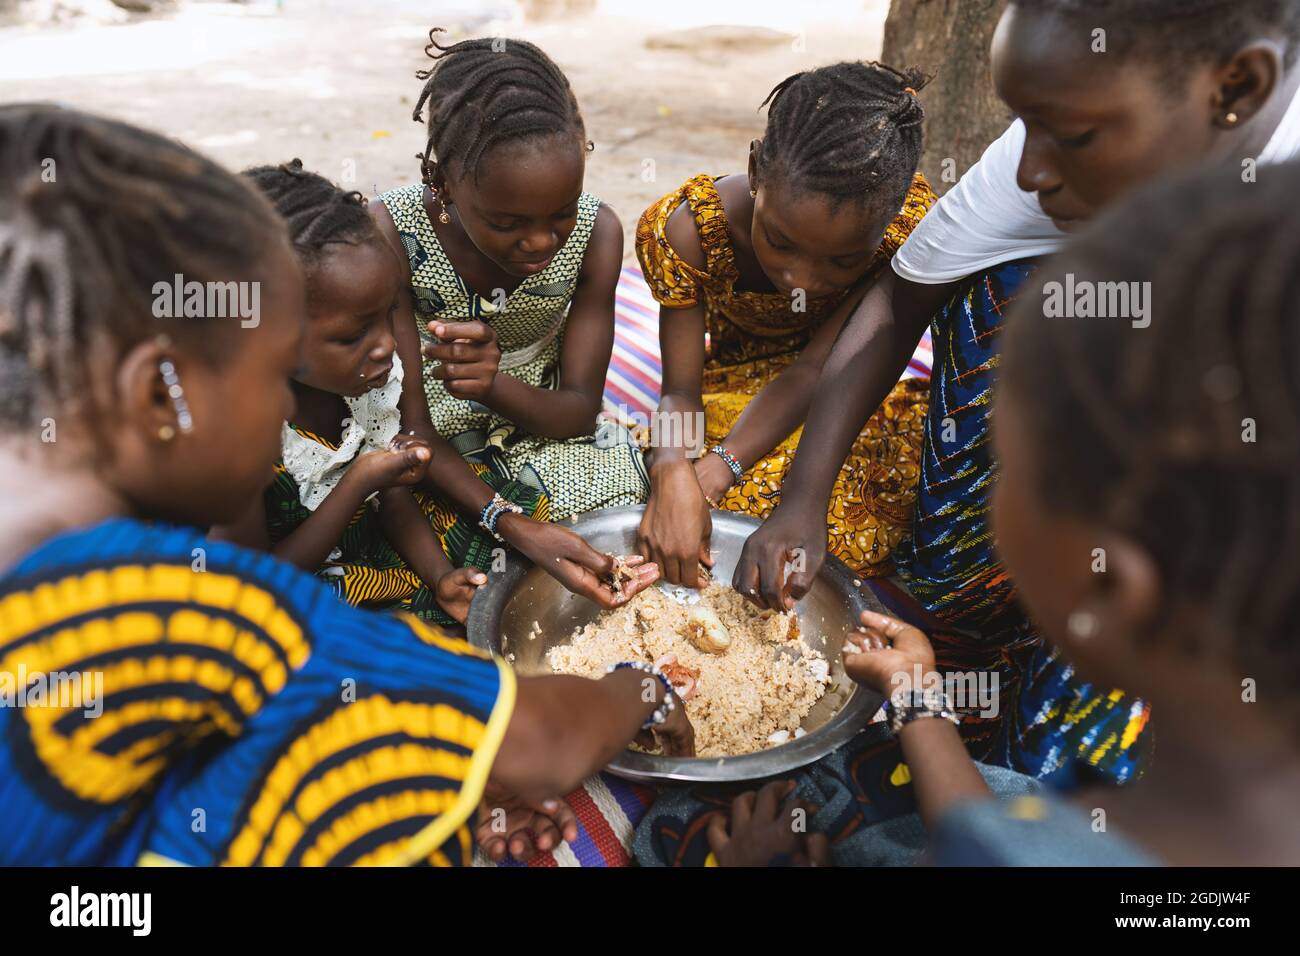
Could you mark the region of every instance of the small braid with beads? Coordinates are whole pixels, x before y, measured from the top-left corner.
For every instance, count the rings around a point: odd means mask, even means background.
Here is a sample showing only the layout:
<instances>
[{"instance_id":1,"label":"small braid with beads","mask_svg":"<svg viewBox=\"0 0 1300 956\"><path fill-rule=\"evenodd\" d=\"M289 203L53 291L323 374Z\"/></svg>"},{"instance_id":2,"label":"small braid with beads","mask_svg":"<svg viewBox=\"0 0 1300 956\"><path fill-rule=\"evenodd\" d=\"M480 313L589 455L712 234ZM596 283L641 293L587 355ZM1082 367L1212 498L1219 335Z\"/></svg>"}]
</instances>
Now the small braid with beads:
<instances>
[{"instance_id":1,"label":"small braid with beads","mask_svg":"<svg viewBox=\"0 0 1300 956\"><path fill-rule=\"evenodd\" d=\"M332 243L360 244L377 237L379 233L367 210L365 199L360 192L344 190L318 174L304 170L301 159L294 159L288 163L255 167L244 170L242 174L267 197L287 224L290 239L299 257L309 268L315 265L325 247Z\"/></svg>"},{"instance_id":2,"label":"small braid with beads","mask_svg":"<svg viewBox=\"0 0 1300 956\"><path fill-rule=\"evenodd\" d=\"M430 69L418 71L416 77L425 81L411 118L420 123L424 107L428 105L428 137L425 152L419 155L424 183L432 183L434 164L442 167L444 174L461 177L471 170L477 183L481 159L497 145L540 137L570 135L585 143L585 126L575 97L566 76L540 48L526 41L502 38L477 38L442 46L435 37L443 28L432 29L424 52L436 62Z\"/></svg>"},{"instance_id":3,"label":"small braid with beads","mask_svg":"<svg viewBox=\"0 0 1300 956\"><path fill-rule=\"evenodd\" d=\"M782 179L791 186L831 197L837 202L850 200L897 210L902 206L921 157L924 111L917 95L929 79L917 71L902 72L876 62L843 62L795 74L778 83L759 107L769 106L767 126L756 158L759 180Z\"/></svg>"},{"instance_id":4,"label":"small braid with beads","mask_svg":"<svg viewBox=\"0 0 1300 956\"><path fill-rule=\"evenodd\" d=\"M199 282L254 278L271 243L283 240L284 226L264 199L238 177L175 141L124 123L46 104L0 105L0 428L23 429L54 413L98 413L84 405L92 362L111 362L138 341L164 332L218 361L234 338L213 335L213 321L160 319L153 317L154 285L178 274Z\"/></svg>"},{"instance_id":5,"label":"small braid with beads","mask_svg":"<svg viewBox=\"0 0 1300 956\"><path fill-rule=\"evenodd\" d=\"M1208 610L1210 646L1190 646L1186 650L1233 661L1248 675L1274 674L1290 692L1300 689L1300 222L1293 200L1300 192L1300 163L1260 168L1258 182L1243 183L1239 168L1185 178L1145 191L1099 221L1057 262L1043 266L1022 292L1005 332L1000 388L1013 396L1026 424L1038 489L1050 506L1099 521L1139 542L1160 568L1166 596ZM1080 282L1150 282L1148 328L1121 318L1044 318L1044 285L1072 274Z\"/></svg>"}]
</instances>

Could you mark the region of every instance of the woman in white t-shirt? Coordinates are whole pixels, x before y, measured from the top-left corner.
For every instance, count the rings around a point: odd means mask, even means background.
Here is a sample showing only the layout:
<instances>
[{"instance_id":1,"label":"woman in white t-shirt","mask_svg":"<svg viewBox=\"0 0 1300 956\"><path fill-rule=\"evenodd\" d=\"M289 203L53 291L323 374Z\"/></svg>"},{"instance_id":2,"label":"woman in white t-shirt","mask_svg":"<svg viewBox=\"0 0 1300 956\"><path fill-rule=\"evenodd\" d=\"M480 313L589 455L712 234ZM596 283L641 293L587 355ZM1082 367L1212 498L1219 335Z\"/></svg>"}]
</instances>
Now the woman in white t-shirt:
<instances>
[{"instance_id":1,"label":"woman in white t-shirt","mask_svg":"<svg viewBox=\"0 0 1300 956\"><path fill-rule=\"evenodd\" d=\"M1018 119L920 224L848 323L822 372L798 454L784 484L782 503L745 547L734 585L770 608L788 607L804 593L822 563L825 502L852 439L898 377L927 323L933 325L935 360L928 427L913 531L897 553L900 576L915 603L906 606L921 627L952 632L938 647L941 665L962 670L996 668L1003 678L1000 717L963 723L968 742L979 757L1069 786L1084 765L1113 780L1127 780L1141 767L1148 708L1120 692L1086 686L1047 650L1017 602L1015 587L996 555L986 512L996 472L987 431L1002 315L1037 258L1059 250L1070 231L1116 199L1181 167L1200 162L1240 164L1243 177L1268 174L1257 167L1300 155L1300 71L1292 69L1300 44L1300 4L1256 0L1011 0L993 40L993 72L998 91ZM1117 309L1136 323L1149 311L1149 300L1075 302L1072 289L1069 306ZM809 556L802 571L785 576L786 556L797 548Z\"/></svg>"}]
</instances>

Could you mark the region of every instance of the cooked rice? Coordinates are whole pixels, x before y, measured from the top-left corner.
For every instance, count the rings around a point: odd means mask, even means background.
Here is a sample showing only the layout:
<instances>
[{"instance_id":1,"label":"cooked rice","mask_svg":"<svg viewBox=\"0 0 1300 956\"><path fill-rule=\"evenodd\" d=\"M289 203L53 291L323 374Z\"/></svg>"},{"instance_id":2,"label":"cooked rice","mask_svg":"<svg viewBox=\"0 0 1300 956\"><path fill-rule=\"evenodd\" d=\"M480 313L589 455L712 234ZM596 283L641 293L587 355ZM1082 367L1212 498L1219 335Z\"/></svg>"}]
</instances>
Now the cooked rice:
<instances>
[{"instance_id":1,"label":"cooked rice","mask_svg":"<svg viewBox=\"0 0 1300 956\"><path fill-rule=\"evenodd\" d=\"M679 664L699 670L695 695L684 705L695 731L697 756L714 757L744 754L773 747L772 734L797 735L801 722L829 686L828 665L823 655L810 649L799 635L794 615L758 610L730 587L714 582L700 593L680 591L692 605L679 602L657 587L649 588L621 607L601 613L595 621L575 631L570 643L551 648L546 657L554 672L600 678L610 664L625 661L653 662L668 654L675 654ZM721 654L702 653L688 639L688 617L694 605L712 609L730 633L731 645Z\"/></svg>"}]
</instances>

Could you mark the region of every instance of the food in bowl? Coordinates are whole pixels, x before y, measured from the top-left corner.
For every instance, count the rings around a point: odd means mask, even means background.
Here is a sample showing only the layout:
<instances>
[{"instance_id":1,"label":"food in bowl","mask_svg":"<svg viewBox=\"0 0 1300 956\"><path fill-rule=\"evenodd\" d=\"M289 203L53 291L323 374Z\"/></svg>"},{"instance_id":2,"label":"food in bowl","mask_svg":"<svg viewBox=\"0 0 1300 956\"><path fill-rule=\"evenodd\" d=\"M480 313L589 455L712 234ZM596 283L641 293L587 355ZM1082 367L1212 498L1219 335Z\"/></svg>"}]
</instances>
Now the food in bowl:
<instances>
[{"instance_id":1,"label":"food in bowl","mask_svg":"<svg viewBox=\"0 0 1300 956\"><path fill-rule=\"evenodd\" d=\"M599 678L611 664L626 661L656 662L676 689L694 728L698 757L734 756L763 750L803 734L800 724L827 689L831 679L827 659L802 641L794 612L781 613L757 609L729 586L713 582L700 592L649 588L614 610L604 611L592 622L576 630L568 644L556 645L546 655L553 672Z\"/></svg>"}]
</instances>

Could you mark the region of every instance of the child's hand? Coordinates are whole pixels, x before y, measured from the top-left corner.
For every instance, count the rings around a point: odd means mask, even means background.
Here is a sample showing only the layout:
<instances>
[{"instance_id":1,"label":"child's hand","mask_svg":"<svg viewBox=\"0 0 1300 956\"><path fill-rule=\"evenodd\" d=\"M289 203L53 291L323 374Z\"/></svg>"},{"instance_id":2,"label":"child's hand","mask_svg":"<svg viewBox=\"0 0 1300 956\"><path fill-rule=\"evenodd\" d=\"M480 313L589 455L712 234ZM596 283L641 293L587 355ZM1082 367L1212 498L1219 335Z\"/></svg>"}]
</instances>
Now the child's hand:
<instances>
[{"instance_id":1,"label":"child's hand","mask_svg":"<svg viewBox=\"0 0 1300 956\"><path fill-rule=\"evenodd\" d=\"M423 355L442 363L432 371L434 377L445 382L448 393L456 398L464 400L484 401L490 393L499 367L501 352L494 330L484 322L469 322L429 323L429 330L440 339L440 343L422 346Z\"/></svg>"},{"instance_id":2,"label":"child's hand","mask_svg":"<svg viewBox=\"0 0 1300 956\"><path fill-rule=\"evenodd\" d=\"M520 862L525 862L536 853L553 849L563 840L572 841L578 838L578 827L575 813L564 800L553 799L537 804L527 803L499 785L489 781L484 790L483 802L479 810L476 831L477 842L489 859L495 862L502 860L508 853Z\"/></svg>"},{"instance_id":3,"label":"child's hand","mask_svg":"<svg viewBox=\"0 0 1300 956\"><path fill-rule=\"evenodd\" d=\"M691 462L685 460L659 466L652 478L652 491L638 528L637 546L640 551L660 567L664 577L669 583L695 588L707 587L713 562L709 549L712 528L710 507L697 480L697 473Z\"/></svg>"},{"instance_id":4,"label":"child's hand","mask_svg":"<svg viewBox=\"0 0 1300 956\"><path fill-rule=\"evenodd\" d=\"M571 592L584 597L607 609L618 607L656 581L660 575L659 567L640 556L627 556L622 559L624 567L632 572L633 578L623 584L621 595L606 584L616 567L615 557L597 551L573 531L555 524L528 521L525 533L512 533L510 541L517 549Z\"/></svg>"},{"instance_id":5,"label":"child's hand","mask_svg":"<svg viewBox=\"0 0 1300 956\"><path fill-rule=\"evenodd\" d=\"M437 602L444 610L460 624L465 624L471 602L477 590L486 584L487 576L475 567L452 569L438 580L435 591Z\"/></svg>"},{"instance_id":6,"label":"child's hand","mask_svg":"<svg viewBox=\"0 0 1300 956\"><path fill-rule=\"evenodd\" d=\"M648 749L659 746L664 756L686 758L695 757L695 741L694 730L679 696L673 710L666 718L664 722L648 730L641 731L637 736L637 742Z\"/></svg>"},{"instance_id":7,"label":"child's hand","mask_svg":"<svg viewBox=\"0 0 1300 956\"><path fill-rule=\"evenodd\" d=\"M918 673L921 677L935 670L935 658L932 646L924 633L898 619L864 610L861 615L863 628L849 634L842 652L845 670L855 681L888 697L899 689L921 689L914 684Z\"/></svg>"},{"instance_id":8,"label":"child's hand","mask_svg":"<svg viewBox=\"0 0 1300 956\"><path fill-rule=\"evenodd\" d=\"M829 841L823 833L808 834L797 822L806 822L812 810L801 802L787 800L795 787L795 781L773 781L760 790L745 792L733 800L729 822L724 814L717 814L710 821L707 831L708 842L719 865L732 867L777 865L830 866Z\"/></svg>"},{"instance_id":9,"label":"child's hand","mask_svg":"<svg viewBox=\"0 0 1300 956\"><path fill-rule=\"evenodd\" d=\"M408 435L398 435L388 450L368 452L358 457L348 469L347 474L370 490L374 491L396 486L411 486L422 480L432 457L432 449L424 440Z\"/></svg>"}]
</instances>

